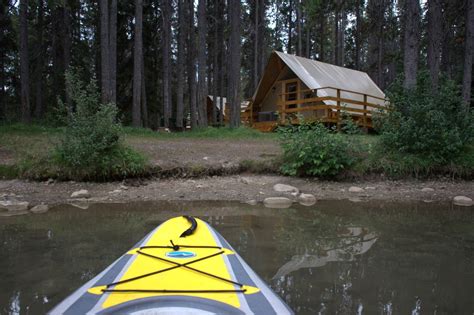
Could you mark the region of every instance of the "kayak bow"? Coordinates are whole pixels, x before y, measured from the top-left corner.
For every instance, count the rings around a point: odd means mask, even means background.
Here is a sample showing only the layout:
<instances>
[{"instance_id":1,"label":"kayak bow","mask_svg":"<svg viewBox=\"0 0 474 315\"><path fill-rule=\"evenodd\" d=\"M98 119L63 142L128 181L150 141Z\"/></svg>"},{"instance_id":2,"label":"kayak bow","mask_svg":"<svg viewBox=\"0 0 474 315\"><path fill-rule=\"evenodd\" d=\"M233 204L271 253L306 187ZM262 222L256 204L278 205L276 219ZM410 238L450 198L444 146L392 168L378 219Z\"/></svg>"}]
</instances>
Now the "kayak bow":
<instances>
[{"instance_id":1,"label":"kayak bow","mask_svg":"<svg viewBox=\"0 0 474 315\"><path fill-rule=\"evenodd\" d=\"M204 221L188 216L171 218L159 226L135 246L102 272L73 293L53 309L49 314L110 314L114 313L183 314L294 314L289 308L256 274L235 251L222 236Z\"/></svg>"}]
</instances>

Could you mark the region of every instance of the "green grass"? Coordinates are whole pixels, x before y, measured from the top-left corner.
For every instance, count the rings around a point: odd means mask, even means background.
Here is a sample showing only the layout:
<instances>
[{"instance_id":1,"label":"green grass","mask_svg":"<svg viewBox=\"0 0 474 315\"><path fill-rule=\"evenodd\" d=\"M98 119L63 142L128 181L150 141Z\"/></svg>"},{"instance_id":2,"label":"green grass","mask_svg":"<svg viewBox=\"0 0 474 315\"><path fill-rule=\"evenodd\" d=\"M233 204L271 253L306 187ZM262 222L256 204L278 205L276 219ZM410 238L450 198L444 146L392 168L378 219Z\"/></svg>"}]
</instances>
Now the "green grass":
<instances>
[{"instance_id":1,"label":"green grass","mask_svg":"<svg viewBox=\"0 0 474 315\"><path fill-rule=\"evenodd\" d=\"M61 132L62 128L53 127L45 126L37 124L30 124L30 125L19 123L12 124L0 124L0 135L9 134L18 134L29 135L36 134L34 135L43 134L53 134Z\"/></svg>"},{"instance_id":2,"label":"green grass","mask_svg":"<svg viewBox=\"0 0 474 315\"><path fill-rule=\"evenodd\" d=\"M171 133L160 131L161 132L154 131L150 129L140 128L124 127L125 134L128 136L139 137L147 137L168 139L181 138L195 138L218 139L276 139L276 134L272 133L263 133L251 128L245 127L241 127L233 129L226 127L217 128L215 127L210 127L182 132L171 132Z\"/></svg>"},{"instance_id":3,"label":"green grass","mask_svg":"<svg viewBox=\"0 0 474 315\"><path fill-rule=\"evenodd\" d=\"M474 146L469 146L457 157L448 164L441 165L430 160L417 155L398 152L388 152L384 151L378 139L362 148L362 158L352 167L351 172L357 175L383 174L390 178L398 179L408 177L421 178L441 176L446 176L454 178L461 178L470 179L474 178Z\"/></svg>"},{"instance_id":4,"label":"green grass","mask_svg":"<svg viewBox=\"0 0 474 315\"><path fill-rule=\"evenodd\" d=\"M43 158L47 155L49 151L54 145L58 141L61 130L62 129L46 127L38 125L30 125L18 124L2 125L0 123L0 155L2 150L8 152L15 161L31 160L35 160ZM0 164L5 164L0 161Z\"/></svg>"},{"instance_id":5,"label":"green grass","mask_svg":"<svg viewBox=\"0 0 474 315\"><path fill-rule=\"evenodd\" d=\"M0 165L0 179L14 179L19 177L19 172L17 166L13 165Z\"/></svg>"},{"instance_id":6,"label":"green grass","mask_svg":"<svg viewBox=\"0 0 474 315\"><path fill-rule=\"evenodd\" d=\"M474 145L469 146L456 158L446 165L437 165L418 156L394 152L386 153L380 145L380 138L376 135L346 135L354 145L361 146L359 160L349 169L342 174L341 178L361 178L374 175L378 176L382 174L390 178L402 178L413 177L417 178L443 176L470 179L474 178ZM37 125L12 124L6 125L0 125L0 177L6 179L22 177L40 179L49 177L62 178L66 177L61 168L49 167L50 152L60 139L62 129ZM248 128L243 127L235 129L225 128L208 128L192 131L167 133L163 132L157 132L147 129L139 129L124 127L126 139L147 139L166 140L192 138L199 139L258 140L264 142L268 140L275 141L279 136L274 133L264 133ZM241 166L242 171L257 173L277 173L281 162L279 156L275 160L263 162L243 160ZM7 163L1 158L6 156L8 159ZM147 174L136 174L140 176Z\"/></svg>"}]
</instances>

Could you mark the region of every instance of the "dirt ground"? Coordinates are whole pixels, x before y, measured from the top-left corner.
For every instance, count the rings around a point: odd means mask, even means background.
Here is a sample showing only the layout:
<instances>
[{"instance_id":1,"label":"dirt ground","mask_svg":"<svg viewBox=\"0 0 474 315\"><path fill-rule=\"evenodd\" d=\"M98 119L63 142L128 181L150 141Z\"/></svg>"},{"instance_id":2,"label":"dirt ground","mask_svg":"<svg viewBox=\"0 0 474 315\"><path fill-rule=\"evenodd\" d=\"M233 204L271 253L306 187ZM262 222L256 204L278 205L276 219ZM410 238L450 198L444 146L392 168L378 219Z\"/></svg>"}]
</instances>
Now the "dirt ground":
<instances>
[{"instance_id":1,"label":"dirt ground","mask_svg":"<svg viewBox=\"0 0 474 315\"><path fill-rule=\"evenodd\" d=\"M69 203L73 201L70 197L72 192L82 189L88 190L91 195L87 202L118 202L174 200L232 200L246 202L253 200L260 202L266 197L283 196L294 198L291 194L274 192L273 187L275 183L282 183L292 185L298 188L301 192L314 194L318 200L347 199L356 202L368 200L403 201L450 201L454 196L464 195L474 199L474 181L417 181L413 180L391 181L333 182L276 176L254 175L243 175L211 177L196 179L131 180L123 182L99 183L53 182L33 182L21 180L6 180L0 181L0 198L14 198L18 200L27 201L32 205L41 203L52 204ZM356 186L364 189L357 193L349 192L350 186Z\"/></svg>"},{"instance_id":2,"label":"dirt ground","mask_svg":"<svg viewBox=\"0 0 474 315\"><path fill-rule=\"evenodd\" d=\"M165 169L169 168L194 165L213 166L237 165L243 160L263 160L275 157L281 153L281 149L276 141L269 139L203 139L189 138L175 139L133 138L131 137L127 139L127 143L147 155L153 165L158 165Z\"/></svg>"},{"instance_id":3,"label":"dirt ground","mask_svg":"<svg viewBox=\"0 0 474 315\"><path fill-rule=\"evenodd\" d=\"M301 192L314 194L317 199L349 199L356 202L372 199L377 200L418 200L427 202L452 200L453 196L464 195L474 199L474 181L456 181L444 180L428 181L406 180L395 181L383 179L348 182L336 182L268 175L242 174L241 175L205 177L196 179L163 179L129 180L122 182L96 183L80 182L58 182L51 180L47 182L38 182L23 180L0 180L0 199L13 199L30 202L31 205L42 203L51 204L70 203L72 192L82 189L89 190L91 197L87 202L122 202L148 200L231 200L246 202L251 200L259 202L267 197L280 196L295 197L288 194L275 192L272 187L279 182L297 187ZM158 165L164 169L187 166L222 167L237 165L244 160L262 161L275 158L280 155L281 151L277 141L273 139L212 139L186 138L168 139L133 137L127 137L126 142L146 154L153 165ZM0 148L0 165L17 157L7 150ZM355 193L348 191L352 185L362 188L361 192Z\"/></svg>"}]
</instances>

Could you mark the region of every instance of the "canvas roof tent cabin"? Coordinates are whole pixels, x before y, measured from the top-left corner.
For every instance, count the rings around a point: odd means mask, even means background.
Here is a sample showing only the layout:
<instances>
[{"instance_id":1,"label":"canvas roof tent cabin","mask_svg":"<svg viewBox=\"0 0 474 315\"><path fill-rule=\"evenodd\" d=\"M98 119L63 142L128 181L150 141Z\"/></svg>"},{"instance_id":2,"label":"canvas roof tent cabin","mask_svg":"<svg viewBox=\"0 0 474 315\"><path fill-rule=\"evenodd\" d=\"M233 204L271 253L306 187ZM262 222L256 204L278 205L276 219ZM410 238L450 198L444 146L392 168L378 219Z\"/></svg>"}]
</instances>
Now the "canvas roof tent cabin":
<instances>
[{"instance_id":1,"label":"canvas roof tent cabin","mask_svg":"<svg viewBox=\"0 0 474 315\"><path fill-rule=\"evenodd\" d=\"M214 104L214 95L207 95L207 121L212 123L212 106L215 106L217 115L217 119L219 122L219 116L221 112L220 108L221 106L221 97L219 96L216 97L216 104ZM230 112L230 108L227 103L227 99L224 97L222 97L223 105L223 120L224 124L229 122ZM242 123L245 123L244 120L248 120L245 115L249 107L250 101L246 100L240 103L240 108L242 120Z\"/></svg>"},{"instance_id":2,"label":"canvas roof tent cabin","mask_svg":"<svg viewBox=\"0 0 474 315\"><path fill-rule=\"evenodd\" d=\"M286 124L289 120L293 123L298 123L298 115L302 116L307 120L317 120L327 123L332 123L340 125L343 113L348 113L360 126L372 128L371 113L385 107L385 95L371 79L367 73L280 52L274 51L271 55L263 75L253 96L250 108L250 125L262 131L271 131L279 124Z\"/></svg>"},{"instance_id":3,"label":"canvas roof tent cabin","mask_svg":"<svg viewBox=\"0 0 474 315\"><path fill-rule=\"evenodd\" d=\"M212 109L214 105L215 107L217 116L217 120L219 123L220 119L220 114L223 114L223 121L226 121L226 117L225 113L226 107L226 103L227 101L225 97L222 97L222 101L223 111L219 110L221 109L221 97L219 96L214 97L213 95L208 95L207 98L207 114L208 122L211 123L212 121ZM215 100L215 105L214 103Z\"/></svg>"}]
</instances>

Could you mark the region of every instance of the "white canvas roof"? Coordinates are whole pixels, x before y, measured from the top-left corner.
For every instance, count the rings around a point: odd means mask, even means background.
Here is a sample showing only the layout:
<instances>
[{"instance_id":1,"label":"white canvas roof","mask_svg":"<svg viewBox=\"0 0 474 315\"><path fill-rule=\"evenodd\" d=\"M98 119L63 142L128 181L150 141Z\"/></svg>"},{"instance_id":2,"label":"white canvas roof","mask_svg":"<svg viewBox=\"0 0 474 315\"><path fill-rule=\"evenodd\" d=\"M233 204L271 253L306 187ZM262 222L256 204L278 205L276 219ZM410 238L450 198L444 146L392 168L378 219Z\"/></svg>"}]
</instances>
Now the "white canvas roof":
<instances>
[{"instance_id":1,"label":"white canvas roof","mask_svg":"<svg viewBox=\"0 0 474 315\"><path fill-rule=\"evenodd\" d=\"M372 80L367 73L301 57L280 52L275 51L274 53L309 89L317 89L327 87L332 87L336 89L324 89L318 90L318 97L330 96L337 97L337 89L348 90L377 97L376 98L368 96L367 102L384 106L386 102L378 98L385 99L385 95L382 91ZM351 99L358 101L363 101L363 95L341 91L341 98ZM361 106L350 104L341 104L349 108L360 108ZM323 101L327 104L335 105L336 101Z\"/></svg>"}]
</instances>

